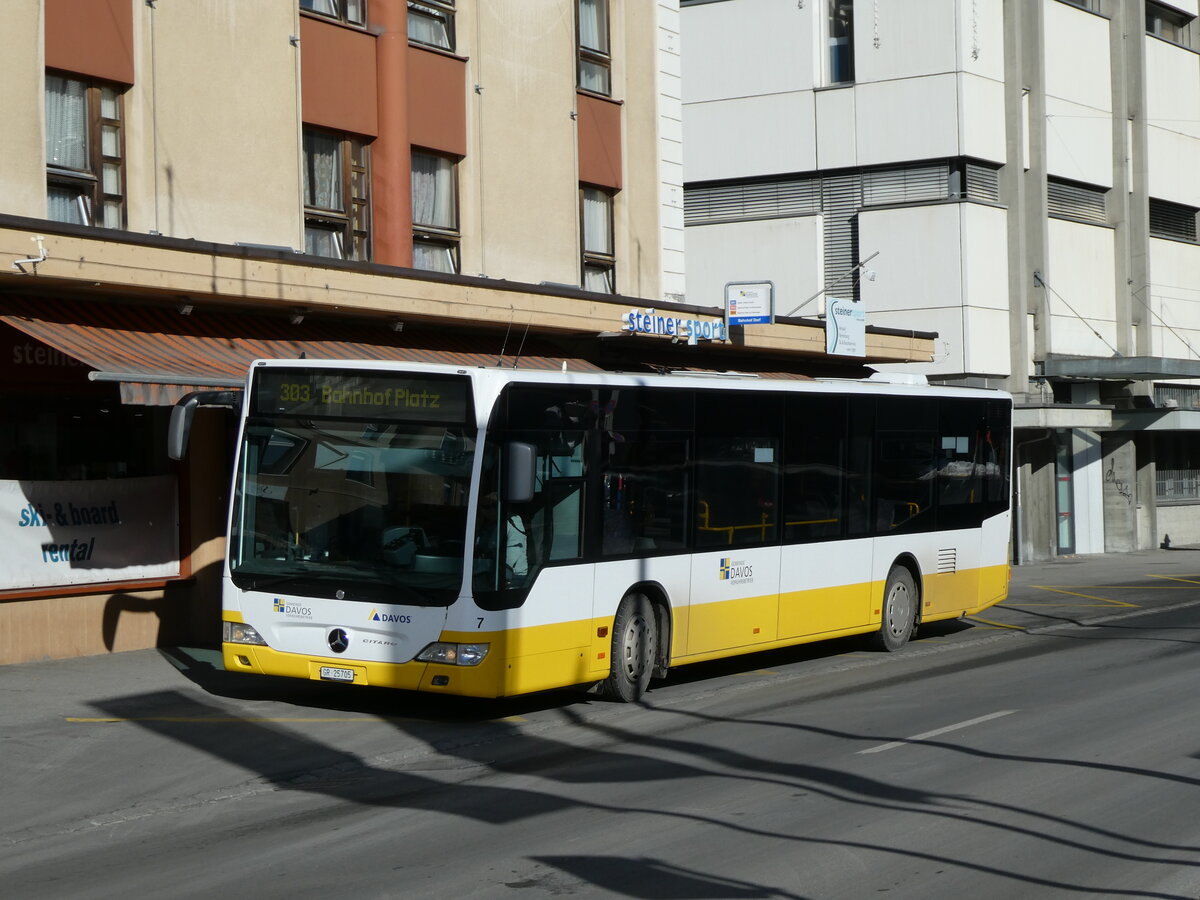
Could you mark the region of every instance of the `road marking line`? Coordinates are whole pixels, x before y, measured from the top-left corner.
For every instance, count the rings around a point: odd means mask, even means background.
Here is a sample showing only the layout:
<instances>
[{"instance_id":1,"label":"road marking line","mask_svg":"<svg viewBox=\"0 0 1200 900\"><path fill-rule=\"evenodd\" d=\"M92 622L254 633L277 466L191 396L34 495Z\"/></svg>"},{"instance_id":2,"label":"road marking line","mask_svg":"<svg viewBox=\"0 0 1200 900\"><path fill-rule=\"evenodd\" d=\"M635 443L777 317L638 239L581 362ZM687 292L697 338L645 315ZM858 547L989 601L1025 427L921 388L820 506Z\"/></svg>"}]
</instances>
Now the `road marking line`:
<instances>
[{"instance_id":1,"label":"road marking line","mask_svg":"<svg viewBox=\"0 0 1200 900\"><path fill-rule=\"evenodd\" d=\"M1188 584L1200 585L1200 576L1193 576L1187 577L1179 576L1157 575L1149 575L1149 577L1182 582ZM1164 588L1168 590L1172 588Z\"/></svg>"},{"instance_id":2,"label":"road marking line","mask_svg":"<svg viewBox=\"0 0 1200 900\"><path fill-rule=\"evenodd\" d=\"M213 716L201 717L182 717L160 716L158 717L65 717L65 722L81 724L112 723L133 722L131 723L148 722L183 724L278 723L342 723L351 722L384 723L391 721L375 717L220 717Z\"/></svg>"},{"instance_id":3,"label":"road marking line","mask_svg":"<svg viewBox=\"0 0 1200 900\"><path fill-rule=\"evenodd\" d=\"M1095 600L1108 605L1123 607L1137 608L1139 604L1130 603L1068 590L1062 588L1058 588L1047 586L1032 586L1038 589L1047 591L1053 593L1059 593L1070 596L1076 596L1086 599Z\"/></svg>"},{"instance_id":4,"label":"road marking line","mask_svg":"<svg viewBox=\"0 0 1200 900\"><path fill-rule=\"evenodd\" d=\"M978 622L992 627L1024 631L1025 627L997 622L990 620L981 618L977 616L969 616L968 619L973 622Z\"/></svg>"},{"instance_id":5,"label":"road marking line","mask_svg":"<svg viewBox=\"0 0 1200 900\"><path fill-rule=\"evenodd\" d=\"M906 738L902 740L887 743L859 751L858 755L876 753L900 747L913 742L924 740L969 727L1012 714L1018 710L1005 710L993 713Z\"/></svg>"}]
</instances>

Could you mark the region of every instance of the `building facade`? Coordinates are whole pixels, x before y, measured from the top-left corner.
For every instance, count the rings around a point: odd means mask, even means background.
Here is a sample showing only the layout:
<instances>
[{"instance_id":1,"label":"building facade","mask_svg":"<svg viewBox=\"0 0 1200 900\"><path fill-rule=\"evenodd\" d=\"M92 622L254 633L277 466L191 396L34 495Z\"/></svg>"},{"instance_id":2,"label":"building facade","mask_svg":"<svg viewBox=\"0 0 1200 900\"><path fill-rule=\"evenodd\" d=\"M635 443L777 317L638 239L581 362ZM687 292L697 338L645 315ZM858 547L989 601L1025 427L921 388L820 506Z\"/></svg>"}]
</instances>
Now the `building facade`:
<instances>
[{"instance_id":1,"label":"building facade","mask_svg":"<svg viewBox=\"0 0 1200 900\"><path fill-rule=\"evenodd\" d=\"M827 358L820 326L802 320L782 328L744 327L728 338L681 344L627 325L648 310L718 323L722 310L684 301L679 9L675 0L270 0L179 3L156 0L11 0L0 5L0 116L0 420L0 663L216 639L233 420L223 409L200 410L188 459L174 464L164 453L170 405L195 388L239 389L253 358L278 357L397 359L598 371L700 368L789 374L858 374L862 363ZM929 360L931 334L877 326L867 331L867 362Z\"/></svg>"},{"instance_id":2,"label":"building facade","mask_svg":"<svg viewBox=\"0 0 1200 900\"><path fill-rule=\"evenodd\" d=\"M1196 244L1200 186L1200 35L1196 0L906 0L905 4L863 0L682 0L687 301L704 304L728 281L771 278L779 285L780 307L816 317L828 296L864 304L869 323L914 323L938 334L934 361L918 367L931 381L1004 387L1017 397L1016 561L1200 541L1200 446L1195 409L1200 406L1200 245Z\"/></svg>"}]
</instances>

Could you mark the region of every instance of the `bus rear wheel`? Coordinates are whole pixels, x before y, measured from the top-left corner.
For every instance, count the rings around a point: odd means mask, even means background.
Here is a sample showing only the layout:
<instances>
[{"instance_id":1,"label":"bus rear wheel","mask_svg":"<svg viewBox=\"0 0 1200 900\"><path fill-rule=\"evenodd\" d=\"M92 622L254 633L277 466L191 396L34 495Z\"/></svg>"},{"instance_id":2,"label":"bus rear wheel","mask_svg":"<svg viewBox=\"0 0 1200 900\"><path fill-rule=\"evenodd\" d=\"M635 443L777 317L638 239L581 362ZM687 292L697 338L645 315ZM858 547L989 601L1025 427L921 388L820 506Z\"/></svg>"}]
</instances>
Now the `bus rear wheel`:
<instances>
[{"instance_id":1,"label":"bus rear wheel","mask_svg":"<svg viewBox=\"0 0 1200 900\"><path fill-rule=\"evenodd\" d=\"M615 614L612 637L610 674L602 685L602 695L608 699L623 702L635 702L641 698L647 689L653 671L657 644L657 629L653 606L644 595L632 594L623 598Z\"/></svg>"},{"instance_id":2,"label":"bus rear wheel","mask_svg":"<svg viewBox=\"0 0 1200 900\"><path fill-rule=\"evenodd\" d=\"M914 631L917 611L917 593L912 575L906 567L898 565L892 567L886 583L882 608L882 620L880 629L874 637L874 642L879 650L893 651L901 649L909 640Z\"/></svg>"}]
</instances>

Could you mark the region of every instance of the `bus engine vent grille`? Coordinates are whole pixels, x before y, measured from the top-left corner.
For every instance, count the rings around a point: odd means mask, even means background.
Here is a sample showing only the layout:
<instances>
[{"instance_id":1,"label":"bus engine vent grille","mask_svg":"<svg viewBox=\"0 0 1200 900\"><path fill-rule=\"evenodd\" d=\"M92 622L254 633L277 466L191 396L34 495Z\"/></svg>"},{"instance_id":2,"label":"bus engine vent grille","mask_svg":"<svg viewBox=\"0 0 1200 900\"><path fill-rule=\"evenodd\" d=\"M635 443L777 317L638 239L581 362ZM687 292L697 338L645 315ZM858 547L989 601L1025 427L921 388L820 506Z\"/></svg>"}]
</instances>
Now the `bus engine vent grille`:
<instances>
[{"instance_id":1,"label":"bus engine vent grille","mask_svg":"<svg viewBox=\"0 0 1200 900\"><path fill-rule=\"evenodd\" d=\"M952 574L957 570L956 548L940 549L938 553L937 570L939 574Z\"/></svg>"}]
</instances>

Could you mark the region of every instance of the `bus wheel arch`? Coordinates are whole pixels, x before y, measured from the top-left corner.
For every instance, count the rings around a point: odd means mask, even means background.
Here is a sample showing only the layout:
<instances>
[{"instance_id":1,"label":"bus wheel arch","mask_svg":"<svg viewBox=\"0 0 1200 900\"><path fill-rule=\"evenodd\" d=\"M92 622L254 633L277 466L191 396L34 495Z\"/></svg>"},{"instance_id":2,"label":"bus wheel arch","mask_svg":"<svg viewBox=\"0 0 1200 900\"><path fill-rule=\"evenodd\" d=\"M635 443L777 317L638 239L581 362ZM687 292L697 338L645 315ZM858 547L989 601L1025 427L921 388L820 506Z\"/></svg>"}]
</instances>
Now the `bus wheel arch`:
<instances>
[{"instance_id":1,"label":"bus wheel arch","mask_svg":"<svg viewBox=\"0 0 1200 900\"><path fill-rule=\"evenodd\" d=\"M612 631L609 675L601 684L601 694L607 699L624 702L636 702L641 699L658 667L661 654L660 627L661 607L652 600L654 591L636 587L626 592L615 613Z\"/></svg>"},{"instance_id":2,"label":"bus wheel arch","mask_svg":"<svg viewBox=\"0 0 1200 900\"><path fill-rule=\"evenodd\" d=\"M668 673L671 657L672 627L671 608L665 588L657 582L643 582L631 588L629 591L644 594L651 605L655 616L657 645L654 654L654 665L653 678L665 678Z\"/></svg>"},{"instance_id":3,"label":"bus wheel arch","mask_svg":"<svg viewBox=\"0 0 1200 900\"><path fill-rule=\"evenodd\" d=\"M878 650L895 651L901 649L915 633L920 622L920 611L922 607L922 596L920 571L915 559L906 553L892 562L885 584L881 606L881 620L879 629L873 636L873 641Z\"/></svg>"}]
</instances>

